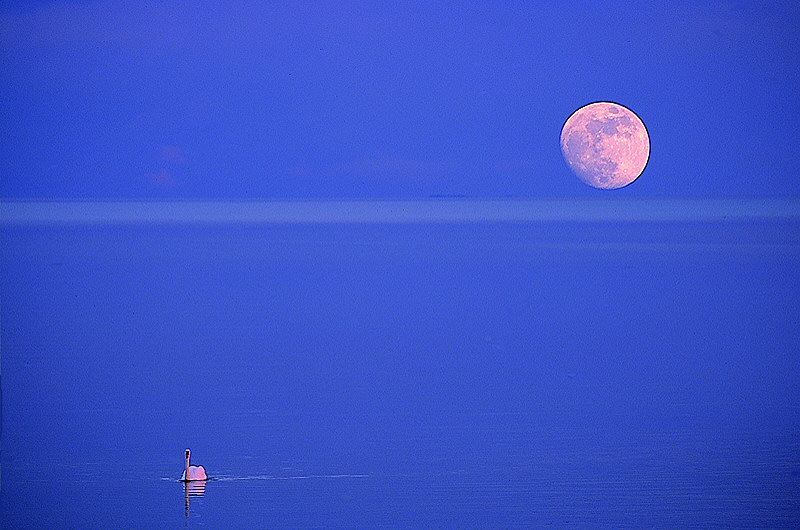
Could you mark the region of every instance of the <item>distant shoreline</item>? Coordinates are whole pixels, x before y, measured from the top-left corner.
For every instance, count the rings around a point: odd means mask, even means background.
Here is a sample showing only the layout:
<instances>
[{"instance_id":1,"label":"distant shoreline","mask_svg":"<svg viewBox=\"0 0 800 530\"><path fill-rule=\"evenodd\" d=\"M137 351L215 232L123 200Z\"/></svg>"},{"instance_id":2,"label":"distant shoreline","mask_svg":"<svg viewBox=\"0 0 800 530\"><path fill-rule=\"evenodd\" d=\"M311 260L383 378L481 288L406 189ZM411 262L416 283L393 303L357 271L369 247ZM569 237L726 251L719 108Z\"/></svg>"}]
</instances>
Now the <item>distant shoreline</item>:
<instances>
[{"instance_id":1,"label":"distant shoreline","mask_svg":"<svg viewBox=\"0 0 800 530\"><path fill-rule=\"evenodd\" d=\"M82 200L46 201L8 200L0 202L0 226L25 225L212 224L312 224L345 223L376 224L399 223L592 222L683 222L765 220L800 221L800 199L548 199L532 200L500 199L430 198L418 200L322 200L146 201L86 201Z\"/></svg>"}]
</instances>

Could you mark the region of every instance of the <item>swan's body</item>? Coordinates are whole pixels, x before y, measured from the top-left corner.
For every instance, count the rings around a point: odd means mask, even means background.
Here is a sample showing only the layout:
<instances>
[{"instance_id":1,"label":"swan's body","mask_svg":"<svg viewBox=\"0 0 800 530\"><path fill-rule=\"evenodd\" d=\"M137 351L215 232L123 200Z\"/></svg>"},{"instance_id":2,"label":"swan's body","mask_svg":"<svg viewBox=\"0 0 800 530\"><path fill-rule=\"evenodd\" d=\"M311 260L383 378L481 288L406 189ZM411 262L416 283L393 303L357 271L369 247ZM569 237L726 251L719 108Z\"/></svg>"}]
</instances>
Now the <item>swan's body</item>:
<instances>
[{"instance_id":1,"label":"swan's body","mask_svg":"<svg viewBox=\"0 0 800 530\"><path fill-rule=\"evenodd\" d=\"M183 481L190 481L207 480L206 472L203 466L190 466L190 450L186 448L185 455L185 470L180 480Z\"/></svg>"}]
</instances>

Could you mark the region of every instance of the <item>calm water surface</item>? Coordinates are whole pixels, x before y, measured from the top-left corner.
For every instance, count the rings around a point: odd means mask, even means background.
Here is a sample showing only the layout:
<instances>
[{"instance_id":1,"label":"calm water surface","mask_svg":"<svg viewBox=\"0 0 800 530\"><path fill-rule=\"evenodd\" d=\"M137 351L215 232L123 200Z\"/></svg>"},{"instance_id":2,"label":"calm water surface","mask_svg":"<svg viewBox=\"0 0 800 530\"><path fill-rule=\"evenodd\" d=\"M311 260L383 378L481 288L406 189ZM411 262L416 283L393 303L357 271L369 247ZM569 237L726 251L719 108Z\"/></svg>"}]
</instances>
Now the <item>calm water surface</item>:
<instances>
[{"instance_id":1,"label":"calm water surface","mask_svg":"<svg viewBox=\"0 0 800 530\"><path fill-rule=\"evenodd\" d=\"M7 527L353 527L688 526L795 527L800 523L800 281L800 228L795 224L737 223L535 223L527 224L308 225L245 227L172 226L3 228L2 236L2 522ZM185 447L212 477L204 486L179 483Z\"/></svg>"}]
</instances>

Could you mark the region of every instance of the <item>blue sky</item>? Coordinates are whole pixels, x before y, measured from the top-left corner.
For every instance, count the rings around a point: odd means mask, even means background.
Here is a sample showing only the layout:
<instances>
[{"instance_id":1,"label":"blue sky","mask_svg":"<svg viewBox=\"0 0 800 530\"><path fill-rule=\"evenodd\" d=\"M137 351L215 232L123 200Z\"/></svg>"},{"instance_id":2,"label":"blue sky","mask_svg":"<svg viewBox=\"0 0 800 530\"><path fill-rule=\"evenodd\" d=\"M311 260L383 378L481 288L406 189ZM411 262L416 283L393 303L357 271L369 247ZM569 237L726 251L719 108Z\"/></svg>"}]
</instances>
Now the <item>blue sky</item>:
<instances>
[{"instance_id":1,"label":"blue sky","mask_svg":"<svg viewBox=\"0 0 800 530\"><path fill-rule=\"evenodd\" d=\"M142 199L413 198L447 195L483 198L686 197L795 197L800 195L799 105L800 9L790 2L438 2L433 4L364 2L125 2L103 1L4 3L0 11L0 196L5 199L34 198ZM651 136L651 159L642 177L626 188L610 192L591 189L571 174L561 157L558 140L562 124L576 108L597 100L614 100L634 110L643 120Z\"/></svg>"}]
</instances>

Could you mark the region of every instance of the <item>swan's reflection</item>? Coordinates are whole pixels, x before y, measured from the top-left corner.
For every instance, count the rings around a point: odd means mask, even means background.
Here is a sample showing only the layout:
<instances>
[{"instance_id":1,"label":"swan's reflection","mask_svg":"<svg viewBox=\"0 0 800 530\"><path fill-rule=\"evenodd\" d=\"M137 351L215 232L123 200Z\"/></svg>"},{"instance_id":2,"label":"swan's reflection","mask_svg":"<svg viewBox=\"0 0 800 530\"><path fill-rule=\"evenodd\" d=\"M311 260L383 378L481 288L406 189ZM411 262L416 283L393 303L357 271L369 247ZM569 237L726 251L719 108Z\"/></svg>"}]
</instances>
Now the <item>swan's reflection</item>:
<instances>
[{"instance_id":1,"label":"swan's reflection","mask_svg":"<svg viewBox=\"0 0 800 530\"><path fill-rule=\"evenodd\" d=\"M184 482L185 492L185 513L188 518L189 512L189 501L190 497L200 497L204 496L205 492L206 483L205 479L200 481L188 481Z\"/></svg>"}]
</instances>

